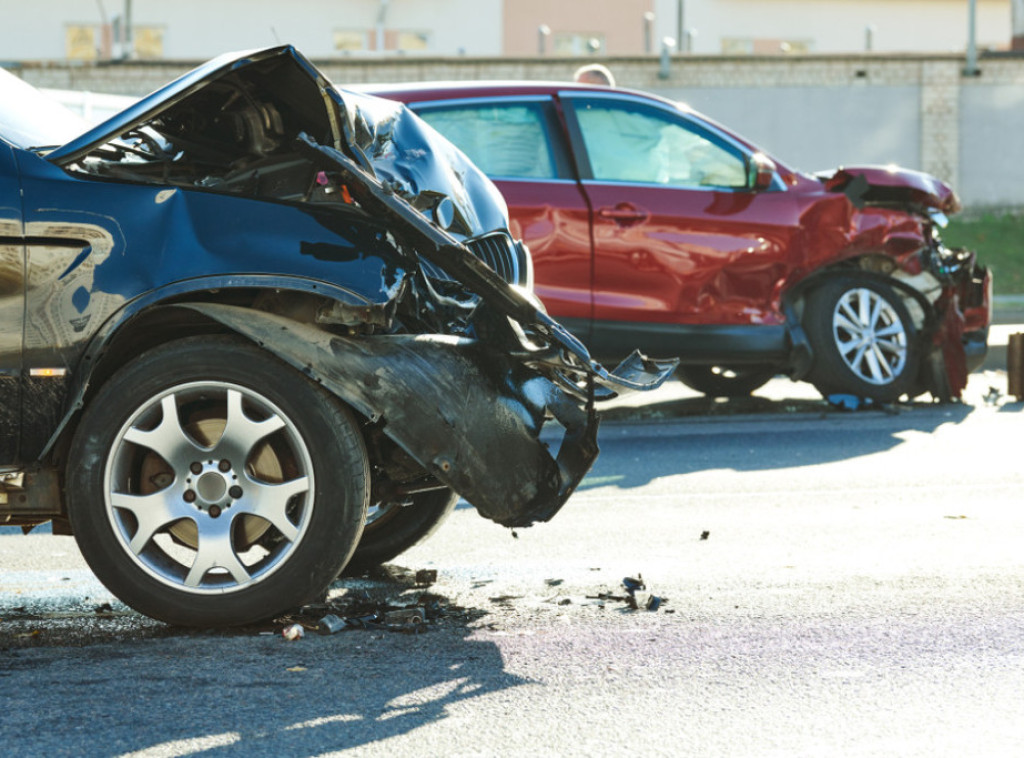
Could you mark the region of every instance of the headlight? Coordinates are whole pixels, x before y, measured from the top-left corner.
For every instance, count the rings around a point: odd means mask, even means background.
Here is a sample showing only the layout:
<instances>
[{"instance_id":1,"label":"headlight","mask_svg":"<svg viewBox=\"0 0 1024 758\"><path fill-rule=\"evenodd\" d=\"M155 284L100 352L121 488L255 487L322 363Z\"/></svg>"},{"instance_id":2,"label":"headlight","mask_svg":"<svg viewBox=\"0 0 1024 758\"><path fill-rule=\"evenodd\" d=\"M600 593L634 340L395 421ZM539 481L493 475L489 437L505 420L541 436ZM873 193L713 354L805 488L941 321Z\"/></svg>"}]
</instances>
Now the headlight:
<instances>
[{"instance_id":1,"label":"headlight","mask_svg":"<svg viewBox=\"0 0 1024 758\"><path fill-rule=\"evenodd\" d=\"M936 209L930 209L929 215L934 225L945 229L948 224L948 217L942 212Z\"/></svg>"}]
</instances>

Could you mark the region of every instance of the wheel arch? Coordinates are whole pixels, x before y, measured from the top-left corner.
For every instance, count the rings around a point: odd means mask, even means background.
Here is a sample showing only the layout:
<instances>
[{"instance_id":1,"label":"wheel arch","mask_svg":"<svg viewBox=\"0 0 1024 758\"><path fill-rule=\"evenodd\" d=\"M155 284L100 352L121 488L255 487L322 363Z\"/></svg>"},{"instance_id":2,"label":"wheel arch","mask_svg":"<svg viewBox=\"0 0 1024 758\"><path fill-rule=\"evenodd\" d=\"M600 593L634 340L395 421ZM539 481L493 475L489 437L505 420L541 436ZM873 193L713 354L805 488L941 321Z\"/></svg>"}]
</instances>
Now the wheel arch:
<instances>
[{"instance_id":1,"label":"wheel arch","mask_svg":"<svg viewBox=\"0 0 1024 758\"><path fill-rule=\"evenodd\" d=\"M908 283L870 266L870 261L881 256L868 255L819 270L802 279L783 293L781 300L791 340L793 357L790 377L796 381L805 378L813 362L813 350L804 332L802 324L804 303L810 292L836 277L855 277L880 283L895 289L904 299L913 302L920 309L909 309L915 319L918 339L926 345L939 325L939 317L933 305L925 295ZM863 262L868 262L868 267L863 266Z\"/></svg>"},{"instance_id":2,"label":"wheel arch","mask_svg":"<svg viewBox=\"0 0 1024 758\"><path fill-rule=\"evenodd\" d=\"M127 359L177 338L199 334L238 334L235 330L190 305L227 302L257 310L256 304L267 297L287 294L291 310L306 308L311 313L328 300L347 306L364 309L371 305L366 298L342 287L316 280L257 275L213 277L180 282L151 291L127 304L104 324L93 337L81 357L69 388L65 412L39 456L41 460L51 459L61 460L73 435L80 412L89 398Z\"/></svg>"}]
</instances>

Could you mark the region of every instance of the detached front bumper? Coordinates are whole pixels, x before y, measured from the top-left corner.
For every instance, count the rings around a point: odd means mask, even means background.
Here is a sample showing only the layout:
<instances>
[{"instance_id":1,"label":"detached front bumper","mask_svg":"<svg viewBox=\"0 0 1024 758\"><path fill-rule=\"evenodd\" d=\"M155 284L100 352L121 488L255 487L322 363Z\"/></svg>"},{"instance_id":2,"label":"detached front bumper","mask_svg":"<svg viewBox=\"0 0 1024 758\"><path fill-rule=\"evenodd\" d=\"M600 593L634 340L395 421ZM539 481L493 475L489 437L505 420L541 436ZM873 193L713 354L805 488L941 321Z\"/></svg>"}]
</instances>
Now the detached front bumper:
<instances>
[{"instance_id":1,"label":"detached front bumper","mask_svg":"<svg viewBox=\"0 0 1024 758\"><path fill-rule=\"evenodd\" d=\"M383 432L430 473L472 504L482 515L505 526L523 527L552 518L589 470L598 454L597 436L598 420L592 402L580 401L542 373L475 340L435 335L384 335L365 338L342 337L281 316L228 305L198 303L185 305L244 335L316 381L382 428ZM622 388L656 387L674 370L675 362L652 364L635 358L614 371L591 376L591 381ZM564 435L555 456L539 438L542 428L550 420L563 426Z\"/></svg>"}]
</instances>

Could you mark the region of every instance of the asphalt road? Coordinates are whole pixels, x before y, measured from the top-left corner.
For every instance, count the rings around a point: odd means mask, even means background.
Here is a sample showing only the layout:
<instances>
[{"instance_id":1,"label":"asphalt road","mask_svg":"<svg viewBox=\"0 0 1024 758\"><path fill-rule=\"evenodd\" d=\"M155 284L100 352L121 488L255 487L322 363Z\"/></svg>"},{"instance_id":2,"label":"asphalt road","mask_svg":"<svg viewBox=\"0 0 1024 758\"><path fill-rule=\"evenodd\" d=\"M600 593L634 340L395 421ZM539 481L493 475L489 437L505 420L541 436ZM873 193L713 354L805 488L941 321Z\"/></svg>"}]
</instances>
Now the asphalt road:
<instances>
[{"instance_id":1,"label":"asphalt road","mask_svg":"<svg viewBox=\"0 0 1024 758\"><path fill-rule=\"evenodd\" d=\"M330 597L339 602L367 593L374 602L435 602L446 612L419 635L362 629L286 642L277 623L227 632L175 630L139 617L116 602L89 574L69 537L1 535L0 544L0 738L8 755L220 755L559 756L973 756L1018 755L1024 732L1024 588L1020 402L1005 396L1005 373L993 369L973 376L963 404L837 413L786 380L774 380L757 406L710 408L675 385L640 407L616 412L601 430L602 455L579 491L552 522L512 534L461 506L433 538L400 558L402 569L336 584ZM622 578L642 576L641 611L628 608ZM410 572L425 567L440 572L430 589L415 588ZM663 601L655 612L642 609L651 593Z\"/></svg>"}]
</instances>

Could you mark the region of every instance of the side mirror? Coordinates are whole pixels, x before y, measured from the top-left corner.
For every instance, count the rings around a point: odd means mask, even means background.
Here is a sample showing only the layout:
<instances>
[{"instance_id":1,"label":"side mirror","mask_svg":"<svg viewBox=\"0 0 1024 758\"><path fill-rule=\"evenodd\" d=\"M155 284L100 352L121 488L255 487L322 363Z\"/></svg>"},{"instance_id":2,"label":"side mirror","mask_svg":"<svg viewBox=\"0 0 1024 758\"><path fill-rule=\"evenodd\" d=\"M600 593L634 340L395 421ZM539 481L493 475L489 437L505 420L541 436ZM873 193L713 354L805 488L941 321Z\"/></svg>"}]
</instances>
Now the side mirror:
<instances>
[{"instance_id":1,"label":"side mirror","mask_svg":"<svg viewBox=\"0 0 1024 758\"><path fill-rule=\"evenodd\" d=\"M747 165L747 181L748 187L756 191L766 190L770 187L776 174L776 166L773 161L762 153L758 152L751 155L748 160Z\"/></svg>"}]
</instances>

